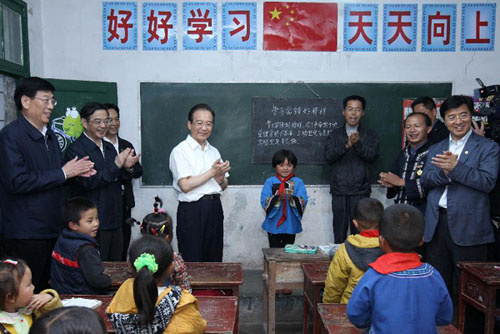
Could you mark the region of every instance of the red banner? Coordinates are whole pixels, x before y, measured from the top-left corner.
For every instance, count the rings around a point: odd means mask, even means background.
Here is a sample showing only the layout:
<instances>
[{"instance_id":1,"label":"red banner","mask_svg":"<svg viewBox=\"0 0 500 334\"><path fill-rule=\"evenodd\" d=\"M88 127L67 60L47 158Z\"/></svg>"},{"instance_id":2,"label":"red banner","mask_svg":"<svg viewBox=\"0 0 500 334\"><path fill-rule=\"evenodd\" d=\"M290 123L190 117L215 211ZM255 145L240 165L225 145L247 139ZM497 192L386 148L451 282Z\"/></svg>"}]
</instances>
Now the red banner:
<instances>
[{"instance_id":1,"label":"red banner","mask_svg":"<svg viewBox=\"0 0 500 334\"><path fill-rule=\"evenodd\" d=\"M264 2L264 34L263 38L264 44L264 50L281 50L304 51L337 51L337 32L338 8L337 3L308 3L286 2Z\"/></svg>"}]
</instances>

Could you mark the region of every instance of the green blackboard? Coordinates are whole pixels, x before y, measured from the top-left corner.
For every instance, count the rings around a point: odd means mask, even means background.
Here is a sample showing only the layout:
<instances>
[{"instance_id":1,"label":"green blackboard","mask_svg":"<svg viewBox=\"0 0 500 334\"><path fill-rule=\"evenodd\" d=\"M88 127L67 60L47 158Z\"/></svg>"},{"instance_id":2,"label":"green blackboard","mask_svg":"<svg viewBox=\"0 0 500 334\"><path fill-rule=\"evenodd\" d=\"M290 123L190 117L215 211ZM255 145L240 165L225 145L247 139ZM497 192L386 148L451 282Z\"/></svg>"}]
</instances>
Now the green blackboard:
<instances>
[{"instance_id":1,"label":"green blackboard","mask_svg":"<svg viewBox=\"0 0 500 334\"><path fill-rule=\"evenodd\" d=\"M261 185L274 171L271 165L271 156L268 164L252 164L252 97L270 97L293 98L302 97L313 98L318 96L341 99L348 95L356 94L364 96L367 102L363 124L372 128L378 132L380 141L380 154L372 170L372 181L375 182L380 171L389 169L401 148L401 138L403 99L421 96L446 97L451 95L452 83L397 83L391 84L369 83L281 83L140 83L141 107L141 143L142 163L144 170L142 181L144 186L160 186L173 184L169 166L169 156L172 149L188 135L187 115L190 108L197 103L208 103L216 112L215 124L210 141L221 153L223 159L231 162L232 167L230 181L230 185ZM301 164L299 160L296 174L304 180L306 184L329 184L330 166Z\"/></svg>"}]
</instances>

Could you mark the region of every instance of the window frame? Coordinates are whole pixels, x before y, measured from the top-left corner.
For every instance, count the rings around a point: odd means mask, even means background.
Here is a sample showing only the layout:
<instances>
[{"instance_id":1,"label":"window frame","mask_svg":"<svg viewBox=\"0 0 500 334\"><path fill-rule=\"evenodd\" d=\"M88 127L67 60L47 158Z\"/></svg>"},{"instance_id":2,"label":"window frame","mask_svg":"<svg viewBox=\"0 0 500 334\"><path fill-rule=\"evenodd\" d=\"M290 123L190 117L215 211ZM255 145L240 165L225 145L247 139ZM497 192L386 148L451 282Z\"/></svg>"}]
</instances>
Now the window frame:
<instances>
[{"instance_id":1,"label":"window frame","mask_svg":"<svg viewBox=\"0 0 500 334\"><path fill-rule=\"evenodd\" d=\"M27 4L21 0L0 0L0 37L3 41L4 28L3 23L3 9L1 5L3 5L20 15L21 19L22 49L23 64L21 65L4 59L0 57L0 73L12 76L16 78L23 77L27 77L30 75L29 56L29 44L28 29L27 8ZM0 55L4 55L4 45L0 45Z\"/></svg>"}]
</instances>

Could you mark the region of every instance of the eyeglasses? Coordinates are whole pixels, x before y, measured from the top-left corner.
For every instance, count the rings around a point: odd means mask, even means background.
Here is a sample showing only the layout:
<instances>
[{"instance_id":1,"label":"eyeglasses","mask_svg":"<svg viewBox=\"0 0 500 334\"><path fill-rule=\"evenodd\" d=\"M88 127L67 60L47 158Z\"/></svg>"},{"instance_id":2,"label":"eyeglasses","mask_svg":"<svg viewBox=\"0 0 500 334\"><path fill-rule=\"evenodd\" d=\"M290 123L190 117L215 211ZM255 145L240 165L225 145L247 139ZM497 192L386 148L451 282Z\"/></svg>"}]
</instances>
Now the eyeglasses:
<instances>
[{"instance_id":1,"label":"eyeglasses","mask_svg":"<svg viewBox=\"0 0 500 334\"><path fill-rule=\"evenodd\" d=\"M45 105L48 105L50 101L54 107L55 106L57 105L57 100L48 98L44 98L36 97L33 99L38 99L44 102Z\"/></svg>"},{"instance_id":2,"label":"eyeglasses","mask_svg":"<svg viewBox=\"0 0 500 334\"><path fill-rule=\"evenodd\" d=\"M98 119L89 120L89 122L94 123L96 125L107 125L111 124L112 120L113 119L108 118L104 119L102 119L96 118Z\"/></svg>"},{"instance_id":3,"label":"eyeglasses","mask_svg":"<svg viewBox=\"0 0 500 334\"><path fill-rule=\"evenodd\" d=\"M466 112L455 115L452 115L446 116L446 120L450 122L453 122L459 119L462 120L466 120L470 118L471 116L471 114L467 112Z\"/></svg>"},{"instance_id":4,"label":"eyeglasses","mask_svg":"<svg viewBox=\"0 0 500 334\"><path fill-rule=\"evenodd\" d=\"M194 121L193 124L198 127L201 127L206 126L207 128L211 128L213 126L213 122L207 121L208 122L198 121Z\"/></svg>"},{"instance_id":5,"label":"eyeglasses","mask_svg":"<svg viewBox=\"0 0 500 334\"><path fill-rule=\"evenodd\" d=\"M348 107L347 106L346 111L350 112L354 111L357 112L361 112L363 111L362 108L358 108Z\"/></svg>"}]
</instances>

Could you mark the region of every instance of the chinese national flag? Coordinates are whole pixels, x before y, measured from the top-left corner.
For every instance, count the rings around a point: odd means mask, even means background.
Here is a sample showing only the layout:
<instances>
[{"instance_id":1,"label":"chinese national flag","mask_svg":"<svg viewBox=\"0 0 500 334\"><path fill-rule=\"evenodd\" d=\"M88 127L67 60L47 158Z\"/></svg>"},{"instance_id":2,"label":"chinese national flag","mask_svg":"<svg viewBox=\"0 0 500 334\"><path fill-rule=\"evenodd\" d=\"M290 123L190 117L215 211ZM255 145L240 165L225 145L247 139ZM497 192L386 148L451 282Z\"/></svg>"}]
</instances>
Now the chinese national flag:
<instances>
[{"instance_id":1,"label":"chinese national flag","mask_svg":"<svg viewBox=\"0 0 500 334\"><path fill-rule=\"evenodd\" d=\"M307 51L337 51L337 3L264 2L264 50L284 50Z\"/></svg>"}]
</instances>

